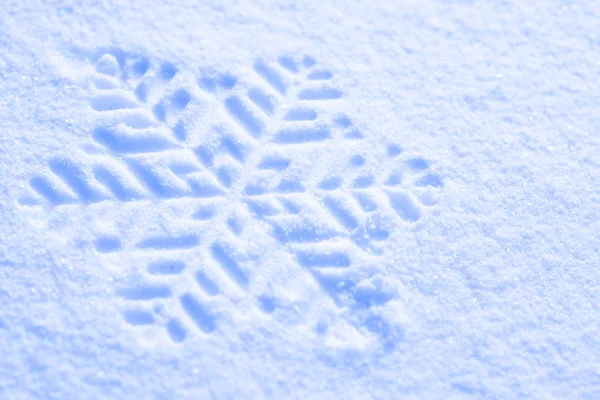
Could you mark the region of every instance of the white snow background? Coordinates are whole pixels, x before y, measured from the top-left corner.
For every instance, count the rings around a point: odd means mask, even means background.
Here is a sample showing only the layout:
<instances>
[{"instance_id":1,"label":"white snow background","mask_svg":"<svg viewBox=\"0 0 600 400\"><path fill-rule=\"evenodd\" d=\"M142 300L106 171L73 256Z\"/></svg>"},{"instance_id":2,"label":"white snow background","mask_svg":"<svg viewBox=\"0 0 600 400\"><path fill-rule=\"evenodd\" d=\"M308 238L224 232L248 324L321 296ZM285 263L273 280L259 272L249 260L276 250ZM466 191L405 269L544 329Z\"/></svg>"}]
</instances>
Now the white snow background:
<instances>
[{"instance_id":1,"label":"white snow background","mask_svg":"<svg viewBox=\"0 0 600 400\"><path fill-rule=\"evenodd\" d=\"M600 97L600 5L593 1L400 1L22 1L2 0L0 12L0 399L99 399L308 398L421 399L600 398L600 221L599 101Z\"/></svg>"}]
</instances>

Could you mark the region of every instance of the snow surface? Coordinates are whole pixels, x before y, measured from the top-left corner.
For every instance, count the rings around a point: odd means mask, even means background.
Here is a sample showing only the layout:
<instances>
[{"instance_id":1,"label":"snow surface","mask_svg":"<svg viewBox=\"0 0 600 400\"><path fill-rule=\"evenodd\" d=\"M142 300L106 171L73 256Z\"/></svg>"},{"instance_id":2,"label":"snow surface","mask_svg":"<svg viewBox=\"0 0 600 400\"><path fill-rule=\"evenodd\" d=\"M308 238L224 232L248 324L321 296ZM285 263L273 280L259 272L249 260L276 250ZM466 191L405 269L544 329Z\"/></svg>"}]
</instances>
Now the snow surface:
<instances>
[{"instance_id":1,"label":"snow surface","mask_svg":"<svg viewBox=\"0 0 600 400\"><path fill-rule=\"evenodd\" d=\"M0 398L104 399L305 398L423 399L482 398L600 398L600 152L598 107L600 98L600 5L594 1L415 1L106 1L3 0L0 5L0 300Z\"/></svg>"}]
</instances>

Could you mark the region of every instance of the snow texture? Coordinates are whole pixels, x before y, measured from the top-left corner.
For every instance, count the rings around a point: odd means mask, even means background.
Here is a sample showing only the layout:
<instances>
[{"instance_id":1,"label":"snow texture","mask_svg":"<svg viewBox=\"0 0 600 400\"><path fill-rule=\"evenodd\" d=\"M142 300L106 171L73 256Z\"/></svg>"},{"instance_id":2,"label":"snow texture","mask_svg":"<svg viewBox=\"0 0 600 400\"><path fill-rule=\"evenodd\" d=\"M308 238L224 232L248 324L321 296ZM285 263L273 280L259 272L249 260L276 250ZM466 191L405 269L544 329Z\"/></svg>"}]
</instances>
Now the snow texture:
<instances>
[{"instance_id":1,"label":"snow texture","mask_svg":"<svg viewBox=\"0 0 600 400\"><path fill-rule=\"evenodd\" d=\"M600 116L600 7L593 1L418 0L382 1L68 1L4 0L0 6L0 300L0 398L172 399L283 398L421 399L600 398Z\"/></svg>"}]
</instances>

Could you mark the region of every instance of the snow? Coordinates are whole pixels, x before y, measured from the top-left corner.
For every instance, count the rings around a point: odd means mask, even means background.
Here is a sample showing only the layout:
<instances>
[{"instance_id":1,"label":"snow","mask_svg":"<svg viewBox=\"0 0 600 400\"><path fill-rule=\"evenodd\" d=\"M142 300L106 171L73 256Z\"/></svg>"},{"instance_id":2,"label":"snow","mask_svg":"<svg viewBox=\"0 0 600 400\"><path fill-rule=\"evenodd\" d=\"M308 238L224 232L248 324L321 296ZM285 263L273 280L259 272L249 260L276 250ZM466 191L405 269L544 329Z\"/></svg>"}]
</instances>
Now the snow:
<instances>
[{"instance_id":1,"label":"snow","mask_svg":"<svg viewBox=\"0 0 600 400\"><path fill-rule=\"evenodd\" d=\"M588 398L600 398L600 222L599 91L600 9L593 1L287 1L228 2L140 1L5 1L0 7L0 232L0 398L43 398Z\"/></svg>"}]
</instances>

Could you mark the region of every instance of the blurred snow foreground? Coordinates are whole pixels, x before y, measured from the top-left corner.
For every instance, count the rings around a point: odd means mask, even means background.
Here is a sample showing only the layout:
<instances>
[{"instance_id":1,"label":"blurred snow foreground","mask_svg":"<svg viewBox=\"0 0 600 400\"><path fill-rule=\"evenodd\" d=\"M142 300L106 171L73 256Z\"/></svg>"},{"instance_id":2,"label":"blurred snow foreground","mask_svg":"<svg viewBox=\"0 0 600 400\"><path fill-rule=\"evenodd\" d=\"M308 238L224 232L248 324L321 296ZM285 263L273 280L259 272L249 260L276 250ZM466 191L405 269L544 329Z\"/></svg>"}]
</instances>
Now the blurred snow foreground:
<instances>
[{"instance_id":1,"label":"blurred snow foreground","mask_svg":"<svg viewBox=\"0 0 600 400\"><path fill-rule=\"evenodd\" d=\"M205 3L90 2L8 3L0 15L1 153L0 328L0 397L5 398L473 398L600 398L599 298L600 172L597 107L600 96L597 27L600 11L593 3L548 1L529 4L501 1L311 2Z\"/></svg>"}]
</instances>

